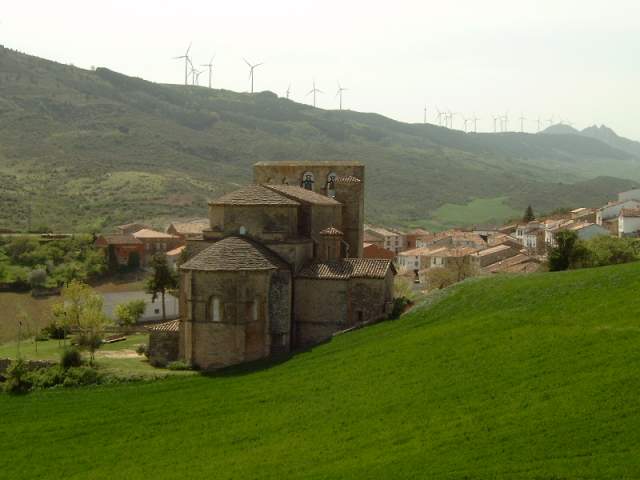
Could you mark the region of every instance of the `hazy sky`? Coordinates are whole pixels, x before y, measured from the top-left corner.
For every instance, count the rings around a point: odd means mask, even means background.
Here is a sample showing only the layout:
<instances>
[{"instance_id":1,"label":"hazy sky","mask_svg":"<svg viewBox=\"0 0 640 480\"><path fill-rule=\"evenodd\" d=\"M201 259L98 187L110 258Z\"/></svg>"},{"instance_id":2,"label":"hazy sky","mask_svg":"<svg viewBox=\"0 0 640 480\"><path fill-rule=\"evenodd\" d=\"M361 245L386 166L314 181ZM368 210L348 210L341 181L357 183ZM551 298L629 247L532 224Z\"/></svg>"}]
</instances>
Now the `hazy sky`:
<instances>
[{"instance_id":1,"label":"hazy sky","mask_svg":"<svg viewBox=\"0 0 640 480\"><path fill-rule=\"evenodd\" d=\"M256 90L271 90L282 96L290 83L293 100L309 103L313 78L324 93L318 97L318 107L336 108L337 81L345 87L345 108L376 112L407 122L421 122L425 102L433 123L436 107L480 117L479 130L493 130L492 114L509 112L511 130L519 129L521 111L528 120L524 129L535 132L537 118L565 119L580 128L603 122L622 134L640 140L640 1L636 0L518 0L332 1L289 0L253 1L84 0L4 1L0 12L0 43L11 48L80 67L100 66L158 82L183 83L183 64L170 58L182 54L192 40L195 63L204 64L215 53L214 87L248 91L248 70L241 57L266 64L256 70ZM461 117L456 117L454 127L462 128ZM206 73L199 80L206 85Z\"/></svg>"}]
</instances>

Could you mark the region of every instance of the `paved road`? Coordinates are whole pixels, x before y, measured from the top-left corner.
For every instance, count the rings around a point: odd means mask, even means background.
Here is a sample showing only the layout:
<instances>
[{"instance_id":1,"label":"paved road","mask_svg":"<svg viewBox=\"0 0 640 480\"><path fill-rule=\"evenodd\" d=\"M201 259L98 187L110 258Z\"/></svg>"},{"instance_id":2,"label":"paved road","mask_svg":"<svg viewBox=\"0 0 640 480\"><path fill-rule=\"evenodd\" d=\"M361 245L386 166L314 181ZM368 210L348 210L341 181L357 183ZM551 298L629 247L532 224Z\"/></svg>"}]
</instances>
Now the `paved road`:
<instances>
[{"instance_id":1,"label":"paved road","mask_svg":"<svg viewBox=\"0 0 640 480\"><path fill-rule=\"evenodd\" d=\"M103 293L104 303L104 312L109 318L114 319L114 311L117 305L123 303L133 300L144 300L146 304L146 309L140 321L157 321L162 319L162 304L160 296L155 302L152 302L151 295L139 290L135 292ZM170 295L166 295L166 315L167 319L177 318L179 314L178 303L178 299Z\"/></svg>"}]
</instances>

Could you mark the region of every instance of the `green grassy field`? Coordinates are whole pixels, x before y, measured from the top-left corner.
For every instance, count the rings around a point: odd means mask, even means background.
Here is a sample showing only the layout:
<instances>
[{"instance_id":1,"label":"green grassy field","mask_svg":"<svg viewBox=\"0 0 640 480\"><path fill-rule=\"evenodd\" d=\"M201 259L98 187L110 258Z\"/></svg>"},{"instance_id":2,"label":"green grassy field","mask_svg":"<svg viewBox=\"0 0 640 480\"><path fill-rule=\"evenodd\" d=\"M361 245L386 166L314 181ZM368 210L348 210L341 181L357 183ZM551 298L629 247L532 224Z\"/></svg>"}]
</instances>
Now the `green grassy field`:
<instances>
[{"instance_id":1,"label":"green grassy field","mask_svg":"<svg viewBox=\"0 0 640 480\"><path fill-rule=\"evenodd\" d=\"M640 341L640 263L623 266L521 277L500 277L461 284L429 307L418 308L396 322L388 322L337 337L333 341L270 368L238 370L214 377L178 378L136 385L39 392L23 397L0 396L0 436L3 440L2 478L122 478L311 479L358 478L466 478L481 479L640 478L640 377L637 366Z\"/></svg>"},{"instance_id":2,"label":"green grassy field","mask_svg":"<svg viewBox=\"0 0 640 480\"><path fill-rule=\"evenodd\" d=\"M425 227L437 230L441 230L458 226L464 226L484 224L499 224L511 218L521 216L523 212L521 212L508 205L505 197L483 199L479 198L471 201L464 205L460 205L448 203L440 207L433 212L431 220L425 223Z\"/></svg>"}]
</instances>

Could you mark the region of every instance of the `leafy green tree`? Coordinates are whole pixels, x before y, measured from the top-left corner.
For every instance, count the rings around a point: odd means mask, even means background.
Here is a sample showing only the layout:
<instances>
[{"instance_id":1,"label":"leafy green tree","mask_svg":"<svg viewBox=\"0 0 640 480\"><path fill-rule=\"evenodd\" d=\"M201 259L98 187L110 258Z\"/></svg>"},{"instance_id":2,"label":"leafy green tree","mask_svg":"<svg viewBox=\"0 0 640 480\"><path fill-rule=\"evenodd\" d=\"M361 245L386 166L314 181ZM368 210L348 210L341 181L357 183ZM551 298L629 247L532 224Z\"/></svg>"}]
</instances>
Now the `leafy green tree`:
<instances>
[{"instance_id":1,"label":"leafy green tree","mask_svg":"<svg viewBox=\"0 0 640 480\"><path fill-rule=\"evenodd\" d=\"M589 265L594 267L626 263L635 261L640 258L640 240L631 238L622 238L606 236L599 236L585 242L585 247L589 250L590 256L590 261Z\"/></svg>"},{"instance_id":2,"label":"leafy green tree","mask_svg":"<svg viewBox=\"0 0 640 480\"><path fill-rule=\"evenodd\" d=\"M41 268L36 268L29 273L28 279L29 283L32 288L40 288L45 286L47 279L47 273L45 269Z\"/></svg>"},{"instance_id":3,"label":"leafy green tree","mask_svg":"<svg viewBox=\"0 0 640 480\"><path fill-rule=\"evenodd\" d=\"M524 215L522 219L522 221L527 223L532 221L535 220L535 216L531 205L529 205L526 209Z\"/></svg>"},{"instance_id":4,"label":"leafy green tree","mask_svg":"<svg viewBox=\"0 0 640 480\"><path fill-rule=\"evenodd\" d=\"M550 271L561 271L582 266L588 262L589 252L578 238L577 233L573 231L564 230L556 233L556 240L557 246L550 250L548 260Z\"/></svg>"},{"instance_id":5,"label":"leafy green tree","mask_svg":"<svg viewBox=\"0 0 640 480\"><path fill-rule=\"evenodd\" d=\"M152 295L154 302L160 294L162 302L162 319L166 320L166 307L165 298L166 292L177 288L178 284L178 279L177 274L174 270L170 268L167 262L166 257L162 252L154 255L151 262L151 266L153 271L152 275L146 280L146 291Z\"/></svg>"},{"instance_id":6,"label":"leafy green tree","mask_svg":"<svg viewBox=\"0 0 640 480\"><path fill-rule=\"evenodd\" d=\"M93 364L95 360L95 352L99 349L102 344L104 335L104 328L109 322L103 311L103 300L100 295L93 293L87 297L80 314L78 326L79 333L77 338L79 346L90 352L90 363Z\"/></svg>"},{"instance_id":7,"label":"leafy green tree","mask_svg":"<svg viewBox=\"0 0 640 480\"><path fill-rule=\"evenodd\" d=\"M145 300L133 300L128 302L118 305L115 310L116 317L119 323L123 325L133 325L138 322L144 313L146 306Z\"/></svg>"}]
</instances>

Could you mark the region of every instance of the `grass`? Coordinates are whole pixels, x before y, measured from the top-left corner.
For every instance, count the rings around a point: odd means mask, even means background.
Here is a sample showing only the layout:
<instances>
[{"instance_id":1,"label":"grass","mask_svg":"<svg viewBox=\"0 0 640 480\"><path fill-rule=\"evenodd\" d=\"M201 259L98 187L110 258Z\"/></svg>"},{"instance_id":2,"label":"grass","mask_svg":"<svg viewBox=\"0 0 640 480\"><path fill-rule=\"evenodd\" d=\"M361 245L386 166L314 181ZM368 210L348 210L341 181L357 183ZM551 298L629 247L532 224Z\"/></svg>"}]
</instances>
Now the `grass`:
<instances>
[{"instance_id":1,"label":"grass","mask_svg":"<svg viewBox=\"0 0 640 480\"><path fill-rule=\"evenodd\" d=\"M59 297L36 298L32 297L30 293L20 293L2 292L0 295L0 343L6 342L17 338L18 326L18 321L26 313L28 321L23 321L23 327L26 331L31 329L34 333L48 324L51 319L51 310L53 304L60 301Z\"/></svg>"},{"instance_id":2,"label":"grass","mask_svg":"<svg viewBox=\"0 0 640 480\"><path fill-rule=\"evenodd\" d=\"M442 299L399 319L350 333L278 365L239 369L214 377L174 378L146 384L41 392L22 397L0 396L0 435L3 439L3 478L225 478L279 479L284 478L468 478L479 479L640 478L640 377L635 366L640 344L640 263L615 267L464 282Z\"/></svg>"},{"instance_id":3,"label":"grass","mask_svg":"<svg viewBox=\"0 0 640 480\"><path fill-rule=\"evenodd\" d=\"M155 368L149 364L145 356L134 355L137 345L148 343L148 335L144 334L128 335L125 341L108 344L101 347L96 354L96 365L101 371L121 376L129 376L134 375L150 379L166 377L170 375L193 375L195 372L185 371L173 371ZM37 352L36 344L32 338L21 342L20 349L20 354L22 358L30 360L45 360L58 361L65 344L60 340L50 340L42 342L37 342ZM0 358L17 358L17 342L9 342L0 345ZM70 341L68 339L65 345L69 345Z\"/></svg>"},{"instance_id":4,"label":"grass","mask_svg":"<svg viewBox=\"0 0 640 480\"><path fill-rule=\"evenodd\" d=\"M434 211L430 223L431 228L436 227L443 229L458 226L464 226L484 224L499 224L511 218L516 217L522 213L506 203L506 197L498 197L484 199L480 198L474 199L464 205L459 205L450 203L443 205Z\"/></svg>"}]
</instances>

